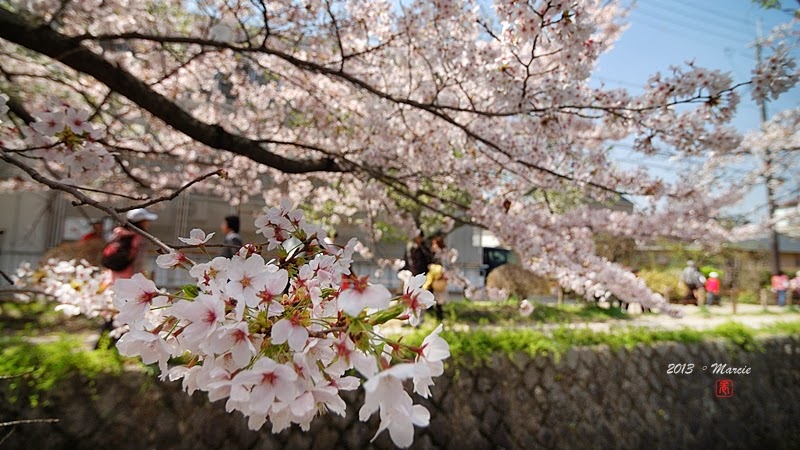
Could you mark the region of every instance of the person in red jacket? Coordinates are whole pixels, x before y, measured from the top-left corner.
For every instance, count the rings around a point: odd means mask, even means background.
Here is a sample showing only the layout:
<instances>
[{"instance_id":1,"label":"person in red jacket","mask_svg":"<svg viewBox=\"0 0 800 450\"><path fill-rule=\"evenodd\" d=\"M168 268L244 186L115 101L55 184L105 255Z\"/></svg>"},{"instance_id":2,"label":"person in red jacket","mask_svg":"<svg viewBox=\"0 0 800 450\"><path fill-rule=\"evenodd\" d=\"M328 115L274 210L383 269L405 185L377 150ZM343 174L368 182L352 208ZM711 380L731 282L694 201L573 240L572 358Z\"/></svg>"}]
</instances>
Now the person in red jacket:
<instances>
[{"instance_id":1,"label":"person in red jacket","mask_svg":"<svg viewBox=\"0 0 800 450\"><path fill-rule=\"evenodd\" d=\"M707 293L707 305L720 305L720 282L718 273L712 271L705 283L705 289Z\"/></svg>"}]
</instances>

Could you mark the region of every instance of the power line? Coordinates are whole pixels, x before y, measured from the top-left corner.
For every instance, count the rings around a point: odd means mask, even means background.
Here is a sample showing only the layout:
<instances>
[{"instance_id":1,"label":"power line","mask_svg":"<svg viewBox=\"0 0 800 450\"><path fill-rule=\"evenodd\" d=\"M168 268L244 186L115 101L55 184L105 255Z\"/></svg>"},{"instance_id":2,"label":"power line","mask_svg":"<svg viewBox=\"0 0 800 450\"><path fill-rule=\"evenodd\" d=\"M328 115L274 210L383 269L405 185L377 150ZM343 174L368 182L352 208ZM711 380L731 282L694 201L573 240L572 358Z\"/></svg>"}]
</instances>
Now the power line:
<instances>
[{"instance_id":1,"label":"power line","mask_svg":"<svg viewBox=\"0 0 800 450\"><path fill-rule=\"evenodd\" d=\"M646 28L651 28L668 34L673 38L677 38L690 43L695 46L698 45L717 50L722 47L730 47L730 41L720 42L722 41L716 41L717 45L711 44L709 37L712 37L700 30L693 28L682 26L673 22L665 22L664 19L658 18L653 18L642 16L640 23L646 26ZM706 39L705 41L701 40L693 39L683 34L671 32L664 27L665 24L684 28L687 32L695 33L695 35ZM743 53L732 55L750 60L751 57L742 52ZM662 22L662 24L655 23L653 20L657 20Z\"/></svg>"},{"instance_id":2,"label":"power line","mask_svg":"<svg viewBox=\"0 0 800 450\"><path fill-rule=\"evenodd\" d=\"M593 78L599 81L604 82L614 83L620 85L636 88L643 89L647 87L642 84L624 80L620 80L612 78L601 76L594 76Z\"/></svg>"},{"instance_id":3,"label":"power line","mask_svg":"<svg viewBox=\"0 0 800 450\"><path fill-rule=\"evenodd\" d=\"M681 11L658 4L648 4L660 10L664 13L673 15L679 17L681 21L693 21L697 25L692 25L704 27L708 31L710 25L715 25L711 28L714 28L715 34L737 40L742 38L741 34L735 32L731 26L727 26L699 16L694 14L682 14ZM646 11L643 7L641 11ZM736 26L741 27L741 25Z\"/></svg>"},{"instance_id":4,"label":"power line","mask_svg":"<svg viewBox=\"0 0 800 450\"><path fill-rule=\"evenodd\" d=\"M703 30L684 22L676 21L648 11L638 11L645 18L652 20L658 21L670 26L679 27L687 31L695 33L707 39L712 37L718 39L718 42L730 45L732 41L735 42L739 39L731 36L724 36L713 32L707 29ZM698 42L692 41L696 44Z\"/></svg>"},{"instance_id":5,"label":"power line","mask_svg":"<svg viewBox=\"0 0 800 450\"><path fill-rule=\"evenodd\" d=\"M729 20L738 25L742 24L742 22L749 25L754 25L753 21L746 18L734 16L721 11L715 10L701 6L700 2L696 0L692 2L689 2L685 0L668 0L672 3L679 3L697 10L711 15L716 18Z\"/></svg>"}]
</instances>

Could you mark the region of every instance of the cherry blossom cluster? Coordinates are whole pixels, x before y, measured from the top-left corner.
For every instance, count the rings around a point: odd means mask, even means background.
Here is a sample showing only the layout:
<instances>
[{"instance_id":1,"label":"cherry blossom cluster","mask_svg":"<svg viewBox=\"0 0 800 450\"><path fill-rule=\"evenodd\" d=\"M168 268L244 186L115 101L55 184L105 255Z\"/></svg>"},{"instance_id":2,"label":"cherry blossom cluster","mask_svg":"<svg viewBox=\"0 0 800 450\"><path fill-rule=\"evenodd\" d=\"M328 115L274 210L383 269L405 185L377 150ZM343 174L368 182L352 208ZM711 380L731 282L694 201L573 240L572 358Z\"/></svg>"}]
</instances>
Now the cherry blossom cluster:
<instances>
[{"instance_id":1,"label":"cherry blossom cluster","mask_svg":"<svg viewBox=\"0 0 800 450\"><path fill-rule=\"evenodd\" d=\"M100 269L83 260L60 261L52 259L34 269L30 263L24 263L17 269L14 279L14 287L22 290L30 289L31 293L17 294L24 299L29 299L38 294L43 294L59 304L54 309L70 316L83 315L90 318L101 317L107 320L112 320L116 314L113 304L111 290L107 289L109 282L107 275ZM117 326L112 334L117 337L124 331L121 326Z\"/></svg>"},{"instance_id":2,"label":"cherry blossom cluster","mask_svg":"<svg viewBox=\"0 0 800 450\"><path fill-rule=\"evenodd\" d=\"M752 132L746 135L742 142L742 148L750 151L763 158L766 149L774 152L783 151L793 151L800 150L800 108L780 112L770 119L760 130Z\"/></svg>"},{"instance_id":3,"label":"cherry blossom cluster","mask_svg":"<svg viewBox=\"0 0 800 450\"><path fill-rule=\"evenodd\" d=\"M753 69L753 77L752 98L757 102L778 98L778 96L790 89L800 81L800 70L798 70L796 62L791 53L800 42L800 20L795 18L788 23L776 26L769 35L762 39L761 43L770 54Z\"/></svg>"},{"instance_id":4,"label":"cherry blossom cluster","mask_svg":"<svg viewBox=\"0 0 800 450\"><path fill-rule=\"evenodd\" d=\"M468 300L475 301L487 301L500 302L508 300L509 296L509 292L505 289L490 287L484 287L470 286L465 289L465 296Z\"/></svg>"},{"instance_id":5,"label":"cherry blossom cluster","mask_svg":"<svg viewBox=\"0 0 800 450\"><path fill-rule=\"evenodd\" d=\"M523 299L520 303L519 307L519 311L520 313L523 317L527 317L531 315L534 311L535 307L528 299Z\"/></svg>"},{"instance_id":6,"label":"cherry blossom cluster","mask_svg":"<svg viewBox=\"0 0 800 450\"><path fill-rule=\"evenodd\" d=\"M267 238L266 249L276 257L267 261L255 245L247 245L230 259L219 257L193 265L180 251L160 256L158 263L163 267L187 269L197 283L185 286L177 293L166 292L139 274L116 282L113 286L117 320L131 328L116 345L122 354L140 357L146 363L158 363L163 377L181 381L186 392L205 391L212 401L226 399L226 410L244 413L251 429L260 429L268 420L276 433L296 422L306 431L315 416L328 411L344 416L346 406L338 392L357 388L362 382L367 396L358 417L365 421L374 413L380 411L381 423L376 436L387 429L394 444L405 448L413 442L413 426L427 426L430 414L423 406L413 404L412 397L403 389L403 380L413 380L414 392L428 398L433 377L443 374L443 360L449 356L448 344L439 336L441 325L416 348L380 335L377 327L391 320L419 319L420 314L434 303L431 293L422 289L424 274L409 278L399 296L352 272L351 264L357 241L352 240L342 247L328 242L324 230L305 221L303 213L286 201L256 219L257 232ZM198 229L183 241L200 246L209 238ZM169 367L168 362L182 356L187 363Z\"/></svg>"},{"instance_id":7,"label":"cherry blossom cluster","mask_svg":"<svg viewBox=\"0 0 800 450\"><path fill-rule=\"evenodd\" d=\"M19 129L12 127L0 128L0 145L5 151L22 152L29 156L43 160L54 170L61 172L61 181L70 182L95 180L106 175L111 169L114 163L113 157L98 141L102 136L102 130L92 123L89 110L71 105L57 98L51 98L46 108L33 114L36 121ZM5 97L0 103L0 116L8 112Z\"/></svg>"}]
</instances>

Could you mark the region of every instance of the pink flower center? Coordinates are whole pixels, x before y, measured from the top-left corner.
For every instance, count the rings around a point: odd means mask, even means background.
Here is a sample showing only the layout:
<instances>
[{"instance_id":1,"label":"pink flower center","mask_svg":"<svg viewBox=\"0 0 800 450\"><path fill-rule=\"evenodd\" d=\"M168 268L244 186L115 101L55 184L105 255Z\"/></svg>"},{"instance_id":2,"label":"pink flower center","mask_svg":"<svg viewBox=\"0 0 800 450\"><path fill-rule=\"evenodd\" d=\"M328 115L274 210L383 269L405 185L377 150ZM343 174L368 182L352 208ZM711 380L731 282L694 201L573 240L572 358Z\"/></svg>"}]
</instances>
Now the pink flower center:
<instances>
[{"instance_id":1,"label":"pink flower center","mask_svg":"<svg viewBox=\"0 0 800 450\"><path fill-rule=\"evenodd\" d=\"M270 373L264 373L262 377L262 384L274 385L277 380L277 376L272 372L268 372Z\"/></svg>"},{"instance_id":2,"label":"pink flower center","mask_svg":"<svg viewBox=\"0 0 800 450\"><path fill-rule=\"evenodd\" d=\"M217 314L212 310L206 310L203 320L205 323L210 324L214 323L217 319Z\"/></svg>"},{"instance_id":3,"label":"pink flower center","mask_svg":"<svg viewBox=\"0 0 800 450\"><path fill-rule=\"evenodd\" d=\"M342 290L346 290L350 289L355 290L360 293L362 293L367 289L368 285L368 276L363 276L365 277L357 278L355 277L343 279L342 284Z\"/></svg>"},{"instance_id":4,"label":"pink flower center","mask_svg":"<svg viewBox=\"0 0 800 450\"><path fill-rule=\"evenodd\" d=\"M243 342L247 339L247 337L244 331L238 329L233 332L233 338L234 340L237 344Z\"/></svg>"},{"instance_id":5,"label":"pink flower center","mask_svg":"<svg viewBox=\"0 0 800 450\"><path fill-rule=\"evenodd\" d=\"M261 303L266 303L270 302L274 299L274 295L270 292L266 290L264 290L257 293L257 297L261 298Z\"/></svg>"},{"instance_id":6,"label":"pink flower center","mask_svg":"<svg viewBox=\"0 0 800 450\"><path fill-rule=\"evenodd\" d=\"M152 302L155 296L157 295L156 292L143 292L137 299L140 304L148 303L148 304Z\"/></svg>"},{"instance_id":7,"label":"pink flower center","mask_svg":"<svg viewBox=\"0 0 800 450\"><path fill-rule=\"evenodd\" d=\"M418 300L418 294L405 293L402 298L403 302L410 308L415 310L420 309L421 305Z\"/></svg>"}]
</instances>

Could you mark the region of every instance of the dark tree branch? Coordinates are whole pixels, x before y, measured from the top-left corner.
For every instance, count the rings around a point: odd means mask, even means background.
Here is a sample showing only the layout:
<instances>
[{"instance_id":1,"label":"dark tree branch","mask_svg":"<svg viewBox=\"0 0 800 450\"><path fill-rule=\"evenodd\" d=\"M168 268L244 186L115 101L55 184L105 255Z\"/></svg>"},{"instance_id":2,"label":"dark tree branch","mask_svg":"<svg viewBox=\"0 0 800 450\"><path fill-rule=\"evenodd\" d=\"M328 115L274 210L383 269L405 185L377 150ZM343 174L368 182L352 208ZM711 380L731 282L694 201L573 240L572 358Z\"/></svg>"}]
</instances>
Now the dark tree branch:
<instances>
[{"instance_id":1,"label":"dark tree branch","mask_svg":"<svg viewBox=\"0 0 800 450\"><path fill-rule=\"evenodd\" d=\"M13 279L7 274L4 271L0 270L0 276L8 282L9 284L14 285L15 283Z\"/></svg>"},{"instance_id":2,"label":"dark tree branch","mask_svg":"<svg viewBox=\"0 0 800 450\"><path fill-rule=\"evenodd\" d=\"M68 38L51 30L47 30L58 35L58 39L67 40L72 44L71 48L85 40L104 40L131 39L148 41L158 43L173 43L229 49L240 53L262 53L278 57L300 69L342 80L377 97L399 105L406 105L418 110L427 112L464 132L469 138L486 146L510 158L515 162L527 168L539 171L559 179L574 181L573 177L559 173L551 169L518 159L494 142L478 134L446 113L444 111L464 112L496 117L511 116L535 112L548 112L547 109L499 113L472 110L436 104L428 104L405 98L398 98L382 91L363 80L343 71L310 61L301 59L289 54L267 47L242 47L238 45L193 37L173 36L155 36L136 32L113 35L102 35L98 36L86 35ZM587 180L586 185L621 195L626 193ZM0 14L0 26L4 22L2 14ZM129 73L121 69L116 69L131 77ZM344 170L337 164L339 171ZM77 46L88 52L83 46ZM4 35L0 30L0 38Z\"/></svg>"},{"instance_id":3,"label":"dark tree branch","mask_svg":"<svg viewBox=\"0 0 800 450\"><path fill-rule=\"evenodd\" d=\"M126 70L110 62L81 44L81 40L68 37L44 25L40 26L30 23L16 13L0 8L0 37L16 44L50 57L77 71L90 75L114 91L124 96L167 124L197 141L211 147L247 157L254 161L287 173L303 173L323 171L334 172L342 171L336 161L329 157L318 159L291 159L267 151L257 142L242 136L230 133L220 125L208 124L200 121Z\"/></svg>"}]
</instances>

